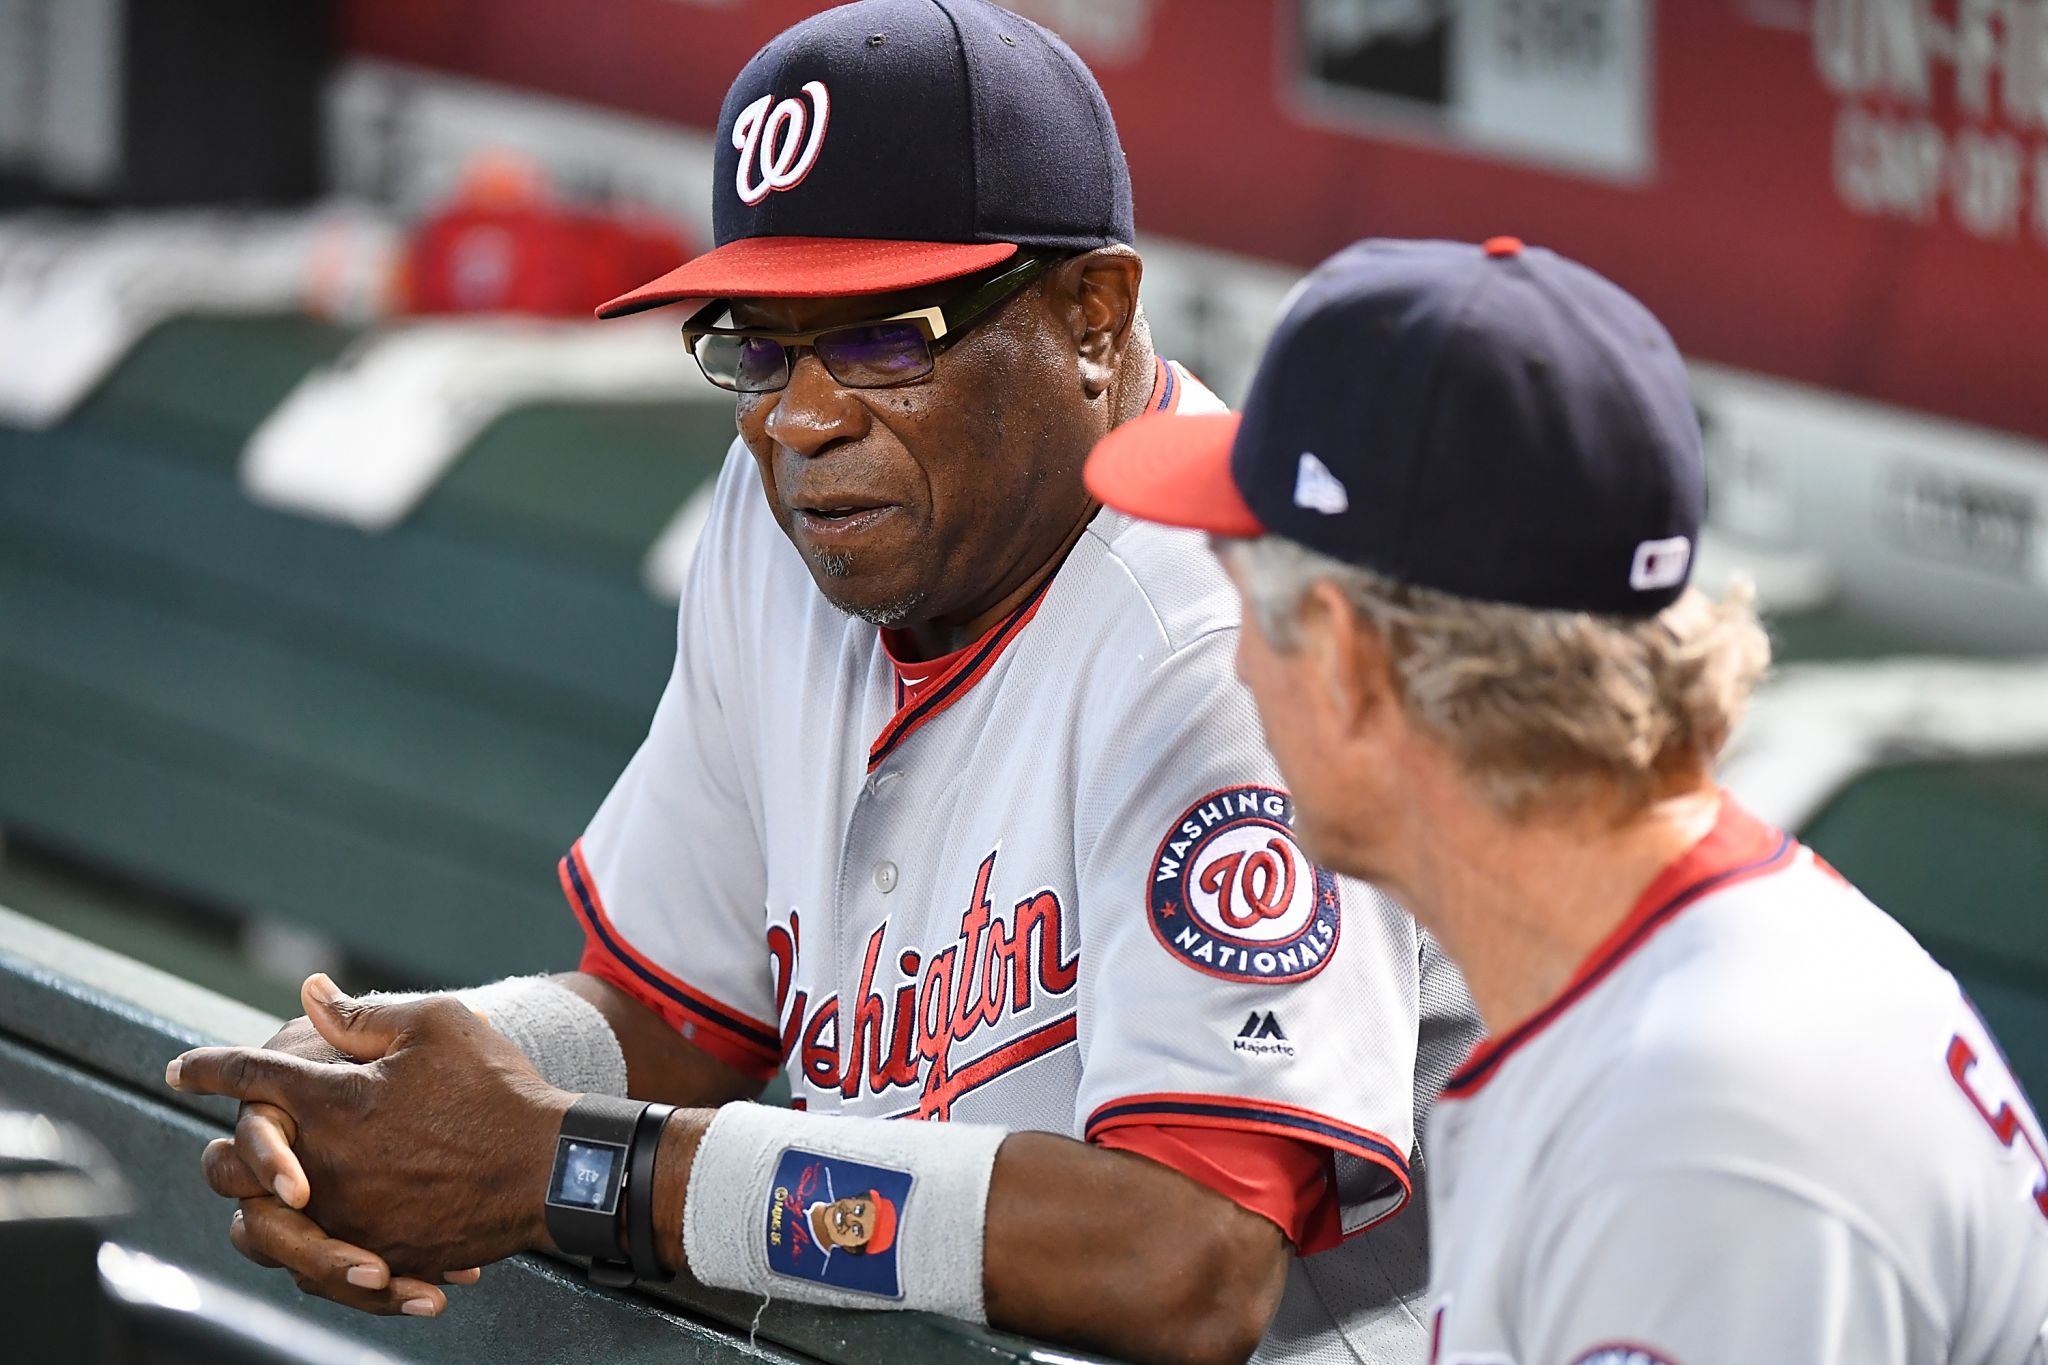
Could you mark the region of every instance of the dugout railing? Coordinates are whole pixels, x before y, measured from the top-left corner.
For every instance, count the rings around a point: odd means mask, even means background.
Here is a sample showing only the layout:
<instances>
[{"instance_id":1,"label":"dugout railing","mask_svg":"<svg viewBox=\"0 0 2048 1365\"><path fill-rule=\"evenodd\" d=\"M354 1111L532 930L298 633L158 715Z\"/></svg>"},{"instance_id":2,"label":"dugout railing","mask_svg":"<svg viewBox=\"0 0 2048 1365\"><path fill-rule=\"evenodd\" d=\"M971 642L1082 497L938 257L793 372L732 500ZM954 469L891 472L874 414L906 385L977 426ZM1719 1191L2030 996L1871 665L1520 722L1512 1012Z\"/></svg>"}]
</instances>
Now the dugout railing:
<instances>
[{"instance_id":1,"label":"dugout railing","mask_svg":"<svg viewBox=\"0 0 2048 1365\"><path fill-rule=\"evenodd\" d=\"M133 1190L135 1208L108 1230L123 1247L173 1265L399 1359L500 1365L601 1359L609 1365L690 1365L750 1361L885 1365L924 1361L942 1365L1086 1365L1096 1358L929 1315L825 1310L716 1291L691 1283L624 1292L592 1288L575 1267L541 1256L522 1256L491 1266L477 1286L451 1291L449 1312L433 1321L368 1317L302 1296L283 1272L261 1270L237 1256L225 1238L229 1206L203 1186L197 1160L205 1142L230 1130L234 1105L221 1099L176 1095L162 1084L166 1061L192 1045L262 1042L280 1020L34 920L0 908L0 1108L42 1113L90 1134L107 1150ZM94 1324L80 1323L81 1360L88 1359Z\"/></svg>"}]
</instances>

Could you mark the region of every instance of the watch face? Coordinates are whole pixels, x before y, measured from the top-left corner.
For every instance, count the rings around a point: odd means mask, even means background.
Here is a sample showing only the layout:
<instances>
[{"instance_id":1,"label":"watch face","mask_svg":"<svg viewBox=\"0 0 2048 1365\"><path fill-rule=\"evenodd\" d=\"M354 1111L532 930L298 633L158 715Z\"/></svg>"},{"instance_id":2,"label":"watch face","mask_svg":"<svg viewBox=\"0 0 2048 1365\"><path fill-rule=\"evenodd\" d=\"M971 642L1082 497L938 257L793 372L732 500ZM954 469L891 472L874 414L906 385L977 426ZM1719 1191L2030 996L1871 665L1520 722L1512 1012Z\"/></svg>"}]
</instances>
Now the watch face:
<instances>
[{"instance_id":1,"label":"watch face","mask_svg":"<svg viewBox=\"0 0 2048 1365\"><path fill-rule=\"evenodd\" d=\"M625 1148L616 1145L595 1143L565 1137L560 1139L553 1177L547 1202L605 1213L614 1212L623 1170Z\"/></svg>"}]
</instances>

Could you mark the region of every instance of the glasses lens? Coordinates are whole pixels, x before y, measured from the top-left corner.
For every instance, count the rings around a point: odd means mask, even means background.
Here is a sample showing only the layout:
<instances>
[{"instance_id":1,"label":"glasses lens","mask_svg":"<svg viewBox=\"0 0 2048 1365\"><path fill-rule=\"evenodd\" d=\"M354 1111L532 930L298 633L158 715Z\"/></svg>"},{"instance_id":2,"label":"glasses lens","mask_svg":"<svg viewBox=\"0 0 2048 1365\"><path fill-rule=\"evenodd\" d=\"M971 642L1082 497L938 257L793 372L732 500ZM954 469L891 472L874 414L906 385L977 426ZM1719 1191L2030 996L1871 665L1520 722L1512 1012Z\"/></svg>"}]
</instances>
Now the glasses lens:
<instances>
[{"instance_id":1,"label":"glasses lens","mask_svg":"<svg viewBox=\"0 0 2048 1365\"><path fill-rule=\"evenodd\" d=\"M781 344L759 338L705 335L696 338L693 346L694 354L707 378L720 388L743 393L773 392L786 386L788 376L788 353Z\"/></svg>"},{"instance_id":2,"label":"glasses lens","mask_svg":"<svg viewBox=\"0 0 2048 1365\"><path fill-rule=\"evenodd\" d=\"M885 322L827 332L814 340L814 350L835 380L850 387L885 387L911 382L930 374L933 368L932 350L922 330L909 322Z\"/></svg>"}]
</instances>

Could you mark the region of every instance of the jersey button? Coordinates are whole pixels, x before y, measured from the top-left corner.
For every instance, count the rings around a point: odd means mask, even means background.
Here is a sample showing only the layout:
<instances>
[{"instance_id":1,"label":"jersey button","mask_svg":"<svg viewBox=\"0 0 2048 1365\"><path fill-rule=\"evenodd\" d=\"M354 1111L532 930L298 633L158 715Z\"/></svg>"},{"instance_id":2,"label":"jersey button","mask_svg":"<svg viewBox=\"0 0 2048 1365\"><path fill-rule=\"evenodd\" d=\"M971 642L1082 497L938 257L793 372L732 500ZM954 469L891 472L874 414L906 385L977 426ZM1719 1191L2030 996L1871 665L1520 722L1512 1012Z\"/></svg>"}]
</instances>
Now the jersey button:
<instances>
[{"instance_id":1,"label":"jersey button","mask_svg":"<svg viewBox=\"0 0 2048 1365\"><path fill-rule=\"evenodd\" d=\"M892 892L897 883L898 870L894 862L884 861L876 865L873 876L874 883L878 890L885 894Z\"/></svg>"}]
</instances>

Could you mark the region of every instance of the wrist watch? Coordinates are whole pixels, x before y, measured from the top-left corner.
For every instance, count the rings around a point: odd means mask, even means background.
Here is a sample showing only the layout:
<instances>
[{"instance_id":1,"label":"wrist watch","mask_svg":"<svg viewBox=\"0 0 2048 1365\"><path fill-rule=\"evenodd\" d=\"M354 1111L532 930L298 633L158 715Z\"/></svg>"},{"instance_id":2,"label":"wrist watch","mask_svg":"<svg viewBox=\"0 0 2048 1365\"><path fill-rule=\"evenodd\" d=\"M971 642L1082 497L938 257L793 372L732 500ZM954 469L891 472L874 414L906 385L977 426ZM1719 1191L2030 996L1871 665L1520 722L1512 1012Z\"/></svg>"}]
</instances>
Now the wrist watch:
<instances>
[{"instance_id":1,"label":"wrist watch","mask_svg":"<svg viewBox=\"0 0 2048 1365\"><path fill-rule=\"evenodd\" d=\"M634 1269L624 1255L620 1213L633 1137L647 1103L590 1093L579 1098L564 1117L545 1199L545 1225L552 1240L565 1252L590 1258L592 1282L621 1288L634 1282Z\"/></svg>"}]
</instances>

